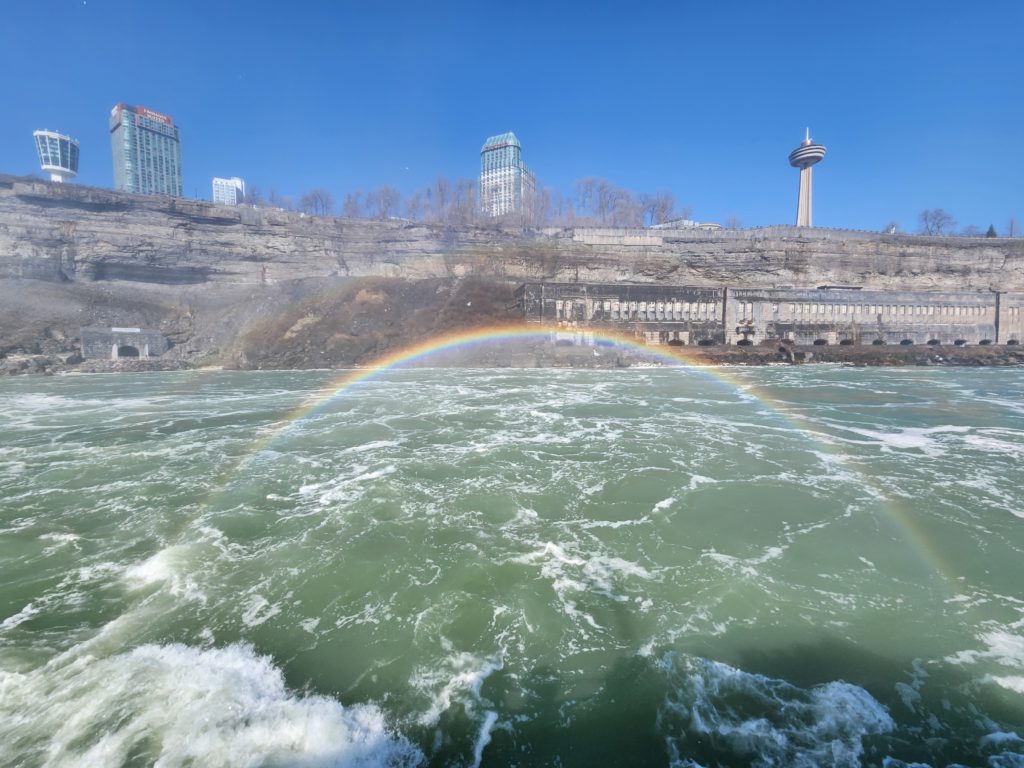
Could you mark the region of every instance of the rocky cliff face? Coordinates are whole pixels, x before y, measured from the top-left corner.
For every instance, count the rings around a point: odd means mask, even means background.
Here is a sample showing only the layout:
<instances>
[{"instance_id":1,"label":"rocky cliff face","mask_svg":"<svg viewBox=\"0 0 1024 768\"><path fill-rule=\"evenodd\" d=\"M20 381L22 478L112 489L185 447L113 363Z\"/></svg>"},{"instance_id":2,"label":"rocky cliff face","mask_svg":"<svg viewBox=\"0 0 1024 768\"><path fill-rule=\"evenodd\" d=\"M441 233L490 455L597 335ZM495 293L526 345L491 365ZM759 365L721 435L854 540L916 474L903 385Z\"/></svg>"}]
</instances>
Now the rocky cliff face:
<instances>
[{"instance_id":1,"label":"rocky cliff face","mask_svg":"<svg viewBox=\"0 0 1024 768\"><path fill-rule=\"evenodd\" d=\"M384 292L396 314L417 325L398 330L396 337L417 338L426 319L413 305L436 308L455 301L466 280L492 286L490 306L500 306L509 285L528 280L648 283L758 287L840 285L909 290L1024 290L1024 239L934 238L781 228L712 233L678 230L544 229L530 230L311 217L277 210L219 206L195 201L125 195L111 191L0 175L0 349L71 348L80 326L119 324L160 328L176 343L172 355L220 363L227 357L260 353L241 341L273 317L291 313L296 305L311 299L345 301L358 294L360 280L434 281L428 291L394 288ZM332 315L342 325L353 317ZM353 334L339 326L330 333ZM301 327L289 340L304 336ZM467 314L466 322L482 321Z\"/></svg>"}]
</instances>

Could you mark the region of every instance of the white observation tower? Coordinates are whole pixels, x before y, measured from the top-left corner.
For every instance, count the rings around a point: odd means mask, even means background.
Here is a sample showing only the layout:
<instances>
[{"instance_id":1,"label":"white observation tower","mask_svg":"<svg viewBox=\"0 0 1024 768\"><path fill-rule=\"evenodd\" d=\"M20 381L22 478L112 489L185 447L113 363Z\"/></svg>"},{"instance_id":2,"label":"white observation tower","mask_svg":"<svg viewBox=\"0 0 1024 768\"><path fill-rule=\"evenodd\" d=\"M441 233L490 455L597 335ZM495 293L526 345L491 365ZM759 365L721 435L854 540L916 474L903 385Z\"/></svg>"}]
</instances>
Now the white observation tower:
<instances>
[{"instance_id":1,"label":"white observation tower","mask_svg":"<svg viewBox=\"0 0 1024 768\"><path fill-rule=\"evenodd\" d=\"M79 159L79 141L54 131L44 130L37 130L33 133L41 167L44 172L50 173L51 181L62 182L74 178L77 174Z\"/></svg>"},{"instance_id":2,"label":"white observation tower","mask_svg":"<svg viewBox=\"0 0 1024 768\"><path fill-rule=\"evenodd\" d=\"M796 227L812 227L812 166L822 160L826 153L826 147L822 145L813 143L810 137L808 128L803 142L789 154L789 161L792 166L800 169L798 201Z\"/></svg>"}]
</instances>

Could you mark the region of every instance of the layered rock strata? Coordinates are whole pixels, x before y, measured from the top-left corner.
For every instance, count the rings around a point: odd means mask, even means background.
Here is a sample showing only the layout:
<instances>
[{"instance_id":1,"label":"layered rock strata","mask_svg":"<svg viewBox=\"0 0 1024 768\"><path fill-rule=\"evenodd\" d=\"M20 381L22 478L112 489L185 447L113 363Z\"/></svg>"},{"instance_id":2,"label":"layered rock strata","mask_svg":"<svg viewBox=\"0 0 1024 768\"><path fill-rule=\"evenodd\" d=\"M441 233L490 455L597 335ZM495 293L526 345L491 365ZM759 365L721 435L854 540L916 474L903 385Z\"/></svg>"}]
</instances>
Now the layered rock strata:
<instances>
[{"instance_id":1,"label":"layered rock strata","mask_svg":"<svg viewBox=\"0 0 1024 768\"><path fill-rule=\"evenodd\" d=\"M580 228L525 229L310 217L274 209L218 206L197 201L127 195L106 190L0 175L0 354L72 354L81 326L135 326L158 329L173 345L167 355L192 362L239 364L347 364L439 330L436 313L444 311L443 328L503 320L515 313L504 303L520 282L574 282L752 288L813 288L823 285L853 285L882 291L1024 291L1024 240L922 237L786 227L719 232ZM492 314L459 310L466 289ZM297 327L280 319L319 313L318 319ZM372 308L355 300L364 288L380 298ZM331 310L338 303L351 302L347 313ZM329 339L336 354L320 353Z\"/></svg>"}]
</instances>

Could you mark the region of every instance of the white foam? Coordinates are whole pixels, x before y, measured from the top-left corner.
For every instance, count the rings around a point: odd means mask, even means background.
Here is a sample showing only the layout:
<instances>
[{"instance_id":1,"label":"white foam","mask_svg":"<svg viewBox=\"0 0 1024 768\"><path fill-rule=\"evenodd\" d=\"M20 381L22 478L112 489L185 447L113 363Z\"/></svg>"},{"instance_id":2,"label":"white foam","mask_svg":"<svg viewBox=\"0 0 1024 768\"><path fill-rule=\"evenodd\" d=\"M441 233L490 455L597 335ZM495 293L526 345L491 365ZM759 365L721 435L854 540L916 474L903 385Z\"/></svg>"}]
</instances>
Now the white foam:
<instances>
[{"instance_id":1,"label":"white foam","mask_svg":"<svg viewBox=\"0 0 1024 768\"><path fill-rule=\"evenodd\" d=\"M456 701L460 702L467 711L472 711L481 700L481 689L484 682L492 673L503 668L504 662L502 657L482 658L473 654L463 652L452 655L444 663L445 669L419 669L409 682L416 688L430 692L440 685L440 689L431 695L431 704L418 719L420 725L431 726L437 723L441 715Z\"/></svg>"},{"instance_id":2,"label":"white foam","mask_svg":"<svg viewBox=\"0 0 1024 768\"><path fill-rule=\"evenodd\" d=\"M773 546L767 548L759 557L741 558L718 552L713 548L701 552L701 558L711 560L731 570L735 570L750 578L759 577L760 571L754 566L759 566L784 555L785 547Z\"/></svg>"},{"instance_id":3,"label":"white foam","mask_svg":"<svg viewBox=\"0 0 1024 768\"><path fill-rule=\"evenodd\" d=\"M270 660L244 644L205 650L182 645L145 645L123 654L99 660L85 655L64 666L48 665L27 674L2 674L1 722L19 722L19 745L37 755L41 747L50 766L113 766L136 762L159 765L250 766L272 764L313 766L413 766L423 761L423 754L405 739L390 732L380 710L372 705L344 706L329 697L297 695L286 690L281 672ZM19 755L4 754L18 764Z\"/></svg>"},{"instance_id":4,"label":"white foam","mask_svg":"<svg viewBox=\"0 0 1024 768\"><path fill-rule=\"evenodd\" d=\"M946 434L962 434L970 431L970 427L947 425L927 428L909 427L892 432L885 432L841 424L837 426L849 432L866 437L881 445L883 449L901 451L912 450L916 449L929 456L935 457L943 455L946 451L936 436Z\"/></svg>"},{"instance_id":5,"label":"white foam","mask_svg":"<svg viewBox=\"0 0 1024 768\"><path fill-rule=\"evenodd\" d=\"M277 604L271 604L264 596L256 594L251 596L245 611L242 616L242 620L245 625L249 627L258 626L281 612L281 607Z\"/></svg>"},{"instance_id":6,"label":"white foam","mask_svg":"<svg viewBox=\"0 0 1024 768\"><path fill-rule=\"evenodd\" d=\"M303 485L299 490L301 497L319 493L317 500L321 506L325 506L333 503L350 501L361 492L361 484L382 478L394 474L397 470L396 465L390 464L374 470L364 467L355 468L358 473L354 476L334 479L327 482Z\"/></svg>"},{"instance_id":7,"label":"white foam","mask_svg":"<svg viewBox=\"0 0 1024 768\"><path fill-rule=\"evenodd\" d=\"M625 559L600 554L587 557L568 554L562 546L554 542L545 542L541 547L530 553L513 558L512 561L531 565L540 565L542 577L549 580L565 614L595 629L602 629L592 615L580 609L573 598L575 594L596 593L618 602L625 602L630 599L623 586L631 579L651 580L655 577L646 568Z\"/></svg>"},{"instance_id":8,"label":"white foam","mask_svg":"<svg viewBox=\"0 0 1024 768\"><path fill-rule=\"evenodd\" d=\"M673 495L656 503L652 509L652 513L658 512L664 509L670 508L677 500Z\"/></svg>"},{"instance_id":9,"label":"white foam","mask_svg":"<svg viewBox=\"0 0 1024 768\"><path fill-rule=\"evenodd\" d=\"M945 658L947 662L955 664L972 664L984 659L993 660L1001 665L1024 669L1024 636L1000 630L982 633L978 638L988 646L986 650L969 650L961 651Z\"/></svg>"},{"instance_id":10,"label":"white foam","mask_svg":"<svg viewBox=\"0 0 1024 768\"><path fill-rule=\"evenodd\" d=\"M1006 689L1017 693L1024 694L1024 676L1004 676L986 675L981 682L990 683L994 683Z\"/></svg>"},{"instance_id":11,"label":"white foam","mask_svg":"<svg viewBox=\"0 0 1024 768\"><path fill-rule=\"evenodd\" d=\"M27 604L19 611L0 622L0 631L6 631L12 629L29 620L38 614L40 610L34 601Z\"/></svg>"},{"instance_id":12,"label":"white foam","mask_svg":"<svg viewBox=\"0 0 1024 768\"><path fill-rule=\"evenodd\" d=\"M193 562L195 545L181 544L167 547L144 561L125 569L124 577L132 589L141 589L158 585L166 586L170 593L176 597L202 602L207 599L193 577L195 570Z\"/></svg>"},{"instance_id":13,"label":"white foam","mask_svg":"<svg viewBox=\"0 0 1024 768\"><path fill-rule=\"evenodd\" d=\"M687 487L691 491L703 484L713 484L719 482L715 479L710 477L699 475L692 475Z\"/></svg>"},{"instance_id":14,"label":"white foam","mask_svg":"<svg viewBox=\"0 0 1024 768\"><path fill-rule=\"evenodd\" d=\"M474 761L471 768L479 768L482 760L483 749L490 743L492 730L498 718L497 712L492 711L487 711L474 746Z\"/></svg>"},{"instance_id":15,"label":"white foam","mask_svg":"<svg viewBox=\"0 0 1024 768\"><path fill-rule=\"evenodd\" d=\"M998 454L1004 456L1020 459L1024 458L1024 446L987 436L979 435L970 435L964 438L965 444L982 451Z\"/></svg>"},{"instance_id":16,"label":"white foam","mask_svg":"<svg viewBox=\"0 0 1024 768\"><path fill-rule=\"evenodd\" d=\"M40 540L54 542L43 550L43 554L47 556L60 552L69 545L76 550L80 550L80 546L78 542L80 538L78 535L69 533L52 533L39 536Z\"/></svg>"},{"instance_id":17,"label":"white foam","mask_svg":"<svg viewBox=\"0 0 1024 768\"><path fill-rule=\"evenodd\" d=\"M673 689L659 717L671 748L685 742L687 732L696 734L739 755L756 756L760 765L814 766L818 765L859 766L864 751L862 737L891 732L896 726L885 708L864 689L844 682L832 682L809 689L800 689L783 681L749 673L722 663L698 659L679 659L670 652L658 660L658 666L667 672Z\"/></svg>"},{"instance_id":18,"label":"white foam","mask_svg":"<svg viewBox=\"0 0 1024 768\"><path fill-rule=\"evenodd\" d=\"M1024 739L1018 736L1016 732L994 732L983 736L980 740L980 745L985 746L993 745L997 746L1009 743L1023 743Z\"/></svg>"}]
</instances>

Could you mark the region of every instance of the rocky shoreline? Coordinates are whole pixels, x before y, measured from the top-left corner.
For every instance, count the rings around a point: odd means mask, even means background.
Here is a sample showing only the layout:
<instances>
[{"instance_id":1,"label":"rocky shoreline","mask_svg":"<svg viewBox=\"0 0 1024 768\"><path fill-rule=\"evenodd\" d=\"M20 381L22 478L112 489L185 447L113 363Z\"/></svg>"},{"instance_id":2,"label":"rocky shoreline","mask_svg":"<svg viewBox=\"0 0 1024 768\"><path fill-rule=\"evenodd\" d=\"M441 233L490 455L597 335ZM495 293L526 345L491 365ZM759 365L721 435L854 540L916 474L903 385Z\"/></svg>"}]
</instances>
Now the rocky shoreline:
<instances>
[{"instance_id":1,"label":"rocky shoreline","mask_svg":"<svg viewBox=\"0 0 1024 768\"><path fill-rule=\"evenodd\" d=\"M652 348L651 353L610 347L564 346L548 342L529 341L490 345L468 350L458 350L431 355L410 365L425 367L536 368L578 368L601 369L643 367L672 365L676 357L680 364L735 366L810 365L828 364L855 367L1024 367L1024 346L953 347L947 346L786 347L775 344L749 347L726 347ZM168 358L145 360L84 360L75 352L70 354L10 354L0 358L0 376L129 373L199 369L211 367L187 360ZM226 370L304 370L372 367L373 360L354 360L330 365L276 365L263 363L217 366Z\"/></svg>"}]
</instances>

